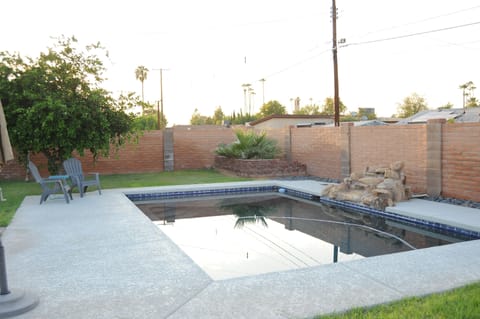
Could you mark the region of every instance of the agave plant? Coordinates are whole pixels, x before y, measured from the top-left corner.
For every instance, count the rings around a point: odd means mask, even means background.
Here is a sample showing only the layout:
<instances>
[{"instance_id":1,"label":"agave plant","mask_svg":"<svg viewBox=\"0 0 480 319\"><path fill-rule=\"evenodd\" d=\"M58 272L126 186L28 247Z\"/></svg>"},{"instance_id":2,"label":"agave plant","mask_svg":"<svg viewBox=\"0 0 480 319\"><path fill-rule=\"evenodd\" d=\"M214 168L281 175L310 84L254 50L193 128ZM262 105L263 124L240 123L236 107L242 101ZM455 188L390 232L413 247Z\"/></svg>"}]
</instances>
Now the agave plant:
<instances>
[{"instance_id":1,"label":"agave plant","mask_svg":"<svg viewBox=\"0 0 480 319\"><path fill-rule=\"evenodd\" d=\"M216 154L223 156L240 159L273 159L281 152L276 141L267 137L265 132L258 134L253 131L249 131L237 130L236 132L237 141L231 144L220 144L216 151Z\"/></svg>"}]
</instances>

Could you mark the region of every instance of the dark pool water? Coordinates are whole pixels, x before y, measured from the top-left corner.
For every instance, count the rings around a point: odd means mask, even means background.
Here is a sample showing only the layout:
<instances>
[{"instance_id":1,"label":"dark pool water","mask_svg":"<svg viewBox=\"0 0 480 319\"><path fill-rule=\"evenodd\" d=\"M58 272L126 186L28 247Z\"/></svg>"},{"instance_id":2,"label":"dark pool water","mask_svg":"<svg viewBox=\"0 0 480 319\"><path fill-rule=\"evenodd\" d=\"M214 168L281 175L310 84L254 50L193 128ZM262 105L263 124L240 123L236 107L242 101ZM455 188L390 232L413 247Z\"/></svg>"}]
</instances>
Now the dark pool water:
<instances>
[{"instance_id":1,"label":"dark pool water","mask_svg":"<svg viewBox=\"0 0 480 319\"><path fill-rule=\"evenodd\" d=\"M424 229L414 227L380 217L354 212L349 212L315 202L274 194L237 195L222 197L213 197L166 200L154 202L137 202L136 204L162 231L215 280L316 266L337 262L342 262L369 257L431 247L461 241L462 239Z\"/></svg>"}]
</instances>

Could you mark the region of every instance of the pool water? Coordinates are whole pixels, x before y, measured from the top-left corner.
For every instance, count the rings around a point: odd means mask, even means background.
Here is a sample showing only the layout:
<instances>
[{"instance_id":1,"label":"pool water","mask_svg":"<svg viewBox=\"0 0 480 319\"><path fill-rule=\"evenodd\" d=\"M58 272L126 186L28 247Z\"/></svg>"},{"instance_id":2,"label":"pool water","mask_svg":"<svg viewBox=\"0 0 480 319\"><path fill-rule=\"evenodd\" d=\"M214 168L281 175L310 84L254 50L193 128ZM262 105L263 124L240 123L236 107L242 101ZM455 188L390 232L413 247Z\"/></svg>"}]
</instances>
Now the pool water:
<instances>
[{"instance_id":1,"label":"pool water","mask_svg":"<svg viewBox=\"0 0 480 319\"><path fill-rule=\"evenodd\" d=\"M276 193L266 194L258 194L167 200L152 202L137 202L136 204L155 224L214 280L219 280L265 273L310 267L429 247L460 241L458 238L436 233L391 221L384 218L361 213L344 211L315 202L290 197Z\"/></svg>"}]
</instances>

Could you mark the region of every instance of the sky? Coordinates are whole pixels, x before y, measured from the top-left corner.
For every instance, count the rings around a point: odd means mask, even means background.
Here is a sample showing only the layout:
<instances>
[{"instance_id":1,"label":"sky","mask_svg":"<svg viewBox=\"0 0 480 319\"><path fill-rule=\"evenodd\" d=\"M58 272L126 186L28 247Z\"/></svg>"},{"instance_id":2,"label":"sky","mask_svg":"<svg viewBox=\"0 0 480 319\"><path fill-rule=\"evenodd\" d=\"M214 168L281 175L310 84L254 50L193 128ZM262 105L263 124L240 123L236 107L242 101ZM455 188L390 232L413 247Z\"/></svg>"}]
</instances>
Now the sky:
<instances>
[{"instance_id":1,"label":"sky","mask_svg":"<svg viewBox=\"0 0 480 319\"><path fill-rule=\"evenodd\" d=\"M169 126L187 124L196 108L202 115L213 116L214 110L220 106L226 115L246 109L256 113L264 101L277 100L291 113L293 109L293 99L300 98L300 107L313 103L321 106L325 98L334 96L333 74L331 0L187 0L85 1L49 0L1 1L0 51L18 52L23 56L36 57L56 42L51 37L74 36L84 45L99 42L109 50L110 58L105 64L107 81L102 85L116 97L121 93L134 92L141 96L141 82L135 78L135 69L142 64L149 70L144 86L145 101L156 103L160 98L160 67L162 72L164 112ZM435 109L448 103L462 108L462 92L458 86L469 81L480 86L480 2L476 0L401 0L337 0L337 39L346 39L338 48L339 96L349 112L365 107L375 108L377 116L389 117L397 112L397 108L407 96L416 93L423 97L430 108ZM254 94L246 102L242 84L251 84Z\"/></svg>"}]
</instances>

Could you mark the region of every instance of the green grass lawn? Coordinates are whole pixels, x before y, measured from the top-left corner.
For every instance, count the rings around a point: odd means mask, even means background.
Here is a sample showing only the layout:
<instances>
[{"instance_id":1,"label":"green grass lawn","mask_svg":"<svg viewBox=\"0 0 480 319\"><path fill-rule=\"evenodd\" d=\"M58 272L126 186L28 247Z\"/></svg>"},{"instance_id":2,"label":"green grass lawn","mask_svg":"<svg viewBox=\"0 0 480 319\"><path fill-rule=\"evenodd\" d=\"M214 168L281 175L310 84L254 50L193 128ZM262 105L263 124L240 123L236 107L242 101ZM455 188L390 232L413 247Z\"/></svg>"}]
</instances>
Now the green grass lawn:
<instances>
[{"instance_id":1,"label":"green grass lawn","mask_svg":"<svg viewBox=\"0 0 480 319\"><path fill-rule=\"evenodd\" d=\"M367 309L363 308L354 309L343 314L323 316L316 317L316 319L372 319L376 318L395 319L401 319L405 318L412 319L461 319L480 318L480 283L476 283L464 287L440 294L436 294L420 298L416 297L404 299L390 304L382 305Z\"/></svg>"},{"instance_id":2,"label":"green grass lawn","mask_svg":"<svg viewBox=\"0 0 480 319\"><path fill-rule=\"evenodd\" d=\"M211 183L237 181L244 181L249 179L243 178L226 176L214 170L184 170L180 171L155 173L102 175L100 177L102 189L138 187L159 186L188 184ZM27 182L23 181L0 181L0 187L2 188L4 197L8 200L0 202L0 227L4 227L8 225L13 217L15 212L23 200L25 196L32 195L41 195L41 190L40 185L32 181Z\"/></svg>"}]
</instances>

